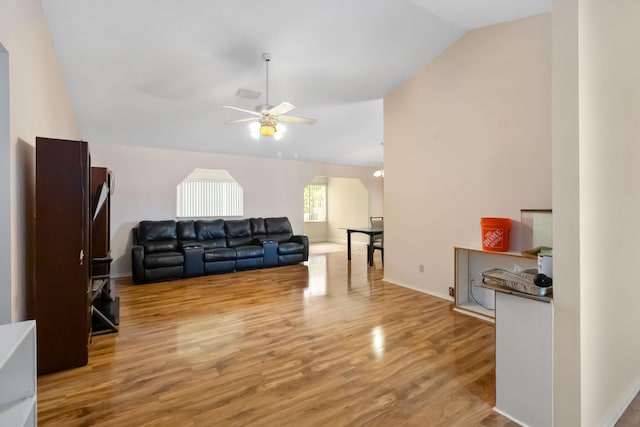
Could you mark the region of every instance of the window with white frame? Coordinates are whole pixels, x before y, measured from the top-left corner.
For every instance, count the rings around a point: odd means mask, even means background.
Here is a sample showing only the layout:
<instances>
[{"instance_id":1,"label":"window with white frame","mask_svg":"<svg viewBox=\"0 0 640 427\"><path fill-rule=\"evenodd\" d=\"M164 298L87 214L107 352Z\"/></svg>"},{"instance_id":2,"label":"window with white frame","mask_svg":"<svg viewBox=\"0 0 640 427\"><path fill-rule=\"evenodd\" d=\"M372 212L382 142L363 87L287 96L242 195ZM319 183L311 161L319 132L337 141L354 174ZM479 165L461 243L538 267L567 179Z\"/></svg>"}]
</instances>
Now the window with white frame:
<instances>
[{"instance_id":1,"label":"window with white frame","mask_svg":"<svg viewBox=\"0 0 640 427\"><path fill-rule=\"evenodd\" d=\"M201 169L197 168L177 186L177 217L206 217L243 216L243 189L226 170Z\"/></svg>"},{"instance_id":2,"label":"window with white frame","mask_svg":"<svg viewBox=\"0 0 640 427\"><path fill-rule=\"evenodd\" d=\"M305 187L304 194L304 222L325 222L327 219L327 185L323 183L321 184L310 184Z\"/></svg>"}]
</instances>

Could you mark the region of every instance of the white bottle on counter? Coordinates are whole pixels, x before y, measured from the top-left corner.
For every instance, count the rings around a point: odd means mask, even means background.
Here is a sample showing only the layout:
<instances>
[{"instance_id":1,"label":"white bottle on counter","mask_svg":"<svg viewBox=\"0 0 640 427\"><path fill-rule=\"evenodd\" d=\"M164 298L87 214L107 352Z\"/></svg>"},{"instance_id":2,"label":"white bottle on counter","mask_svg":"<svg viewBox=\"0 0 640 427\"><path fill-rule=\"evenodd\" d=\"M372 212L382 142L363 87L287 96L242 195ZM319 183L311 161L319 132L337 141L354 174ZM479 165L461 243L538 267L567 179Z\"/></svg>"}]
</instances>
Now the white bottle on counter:
<instances>
[{"instance_id":1,"label":"white bottle on counter","mask_svg":"<svg viewBox=\"0 0 640 427\"><path fill-rule=\"evenodd\" d=\"M548 255L538 255L538 273L544 274L548 277L553 278L553 265L552 256Z\"/></svg>"}]
</instances>

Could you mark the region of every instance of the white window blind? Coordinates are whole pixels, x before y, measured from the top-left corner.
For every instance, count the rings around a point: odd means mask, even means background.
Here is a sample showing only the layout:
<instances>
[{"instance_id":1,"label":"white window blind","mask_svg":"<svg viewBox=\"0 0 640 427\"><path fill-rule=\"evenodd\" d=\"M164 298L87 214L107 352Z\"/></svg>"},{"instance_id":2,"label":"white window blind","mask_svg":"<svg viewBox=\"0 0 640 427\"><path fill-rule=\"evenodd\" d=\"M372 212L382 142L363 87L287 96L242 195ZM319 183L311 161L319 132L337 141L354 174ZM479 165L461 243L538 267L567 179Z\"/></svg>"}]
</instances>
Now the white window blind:
<instances>
[{"instance_id":1,"label":"white window blind","mask_svg":"<svg viewBox=\"0 0 640 427\"><path fill-rule=\"evenodd\" d=\"M177 217L204 217L237 216L243 216L243 189L225 170L215 170L197 169L177 186Z\"/></svg>"}]
</instances>

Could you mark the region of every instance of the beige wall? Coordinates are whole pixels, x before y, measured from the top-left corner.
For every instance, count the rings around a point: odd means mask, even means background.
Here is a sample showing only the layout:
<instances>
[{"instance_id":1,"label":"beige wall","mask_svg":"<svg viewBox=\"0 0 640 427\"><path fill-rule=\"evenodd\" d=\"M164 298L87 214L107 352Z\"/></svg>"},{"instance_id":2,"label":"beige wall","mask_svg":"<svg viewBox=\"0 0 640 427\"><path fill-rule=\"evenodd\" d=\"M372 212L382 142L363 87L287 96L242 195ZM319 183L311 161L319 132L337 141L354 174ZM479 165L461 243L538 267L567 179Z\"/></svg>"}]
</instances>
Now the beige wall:
<instances>
[{"instance_id":1,"label":"beige wall","mask_svg":"<svg viewBox=\"0 0 640 427\"><path fill-rule=\"evenodd\" d=\"M11 209L10 202L10 155L11 151L10 146L9 121L9 55L0 42L0 325L11 321L12 306L11 289L11 240L10 213Z\"/></svg>"},{"instance_id":2,"label":"beige wall","mask_svg":"<svg viewBox=\"0 0 640 427\"><path fill-rule=\"evenodd\" d=\"M78 139L80 134L42 11L40 4L37 0L0 0L0 42L8 52L10 80L10 119L9 140L10 162L10 195L0 191L1 203L11 205L11 283L0 283L0 300L12 300L12 313L6 313L4 306L0 314L0 323L27 318L26 308L33 278L31 257L33 236L34 184L35 136L45 136Z\"/></svg>"},{"instance_id":3,"label":"beige wall","mask_svg":"<svg viewBox=\"0 0 640 427\"><path fill-rule=\"evenodd\" d=\"M378 180L371 175L376 168L237 156L96 143L90 143L93 165L107 167L115 173L116 187L111 206L111 244L114 276L130 274L130 260L131 228L141 220L150 219L168 219L176 217L176 185L195 168L225 169L244 187L244 217L288 216L295 232L302 233L304 229L303 189L316 176L327 176L359 179L369 192L374 194L370 199L377 201L376 210L382 210L382 197Z\"/></svg>"},{"instance_id":4,"label":"beige wall","mask_svg":"<svg viewBox=\"0 0 640 427\"><path fill-rule=\"evenodd\" d=\"M637 276L637 263L640 258L639 238L640 198L638 187L640 180L640 81L640 57L638 53L638 41L640 37L640 2L633 0L606 2L595 0L580 0L578 9L579 29L578 65L579 95L580 256L580 319L582 387L582 426L612 425L621 411L620 402L629 401L640 389L640 312L637 308L640 291Z\"/></svg>"},{"instance_id":5,"label":"beige wall","mask_svg":"<svg viewBox=\"0 0 640 427\"><path fill-rule=\"evenodd\" d=\"M553 3L553 165L554 251L554 423L559 426L612 426L640 388L640 336L638 329L640 318L636 305L640 292L637 284L635 263L640 256L637 227L640 214L640 199L636 196L640 172L637 166L640 159L640 128L636 125L640 112L640 86L637 77L640 73L640 59L635 55L640 4L635 1L600 2L593 0L562 0Z\"/></svg>"},{"instance_id":6,"label":"beige wall","mask_svg":"<svg viewBox=\"0 0 640 427\"><path fill-rule=\"evenodd\" d=\"M344 227L366 225L369 221L369 197L368 190L359 179L349 179L330 177L328 185L328 240L333 242L346 243L346 235ZM357 242L364 243L366 236L359 234L352 234L352 244ZM369 182L375 183L375 179Z\"/></svg>"},{"instance_id":7,"label":"beige wall","mask_svg":"<svg viewBox=\"0 0 640 427\"><path fill-rule=\"evenodd\" d=\"M577 75L578 59L578 39L577 0L563 1L553 3L552 24L553 39L552 60L553 67L552 100L553 127L552 136L553 203L554 291L554 341L553 372L554 426L581 426L580 371L581 367L580 338L580 201L579 152L578 81Z\"/></svg>"},{"instance_id":8,"label":"beige wall","mask_svg":"<svg viewBox=\"0 0 640 427\"><path fill-rule=\"evenodd\" d=\"M385 98L385 278L389 281L448 299L448 287L453 285L453 246L480 247L480 218L488 216L520 218L520 208L551 208L550 47L550 15L546 14L476 30L468 33ZM517 229L511 245L519 251ZM419 272L419 264L426 266L423 274Z\"/></svg>"},{"instance_id":9,"label":"beige wall","mask_svg":"<svg viewBox=\"0 0 640 427\"><path fill-rule=\"evenodd\" d=\"M327 222L304 222L304 234L308 236L311 243L322 242L328 241Z\"/></svg>"}]
</instances>

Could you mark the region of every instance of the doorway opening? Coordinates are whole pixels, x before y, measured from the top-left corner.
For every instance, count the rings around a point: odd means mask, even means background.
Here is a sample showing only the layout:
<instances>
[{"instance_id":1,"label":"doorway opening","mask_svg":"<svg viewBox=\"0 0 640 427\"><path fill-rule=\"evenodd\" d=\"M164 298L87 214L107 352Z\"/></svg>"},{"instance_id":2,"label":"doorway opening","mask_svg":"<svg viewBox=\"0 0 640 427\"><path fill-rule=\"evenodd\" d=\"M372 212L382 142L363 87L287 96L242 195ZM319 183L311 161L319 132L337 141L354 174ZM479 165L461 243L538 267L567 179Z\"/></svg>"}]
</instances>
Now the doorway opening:
<instances>
[{"instance_id":1,"label":"doorway opening","mask_svg":"<svg viewBox=\"0 0 640 427\"><path fill-rule=\"evenodd\" d=\"M368 224L370 208L369 203L369 191L358 178L345 178L321 176L316 176L305 188L304 198L305 208L304 234L308 235L311 246L310 253L321 253L341 251L346 251L346 234L345 227ZM364 239L357 241L354 235L354 243L366 245Z\"/></svg>"}]
</instances>

